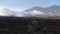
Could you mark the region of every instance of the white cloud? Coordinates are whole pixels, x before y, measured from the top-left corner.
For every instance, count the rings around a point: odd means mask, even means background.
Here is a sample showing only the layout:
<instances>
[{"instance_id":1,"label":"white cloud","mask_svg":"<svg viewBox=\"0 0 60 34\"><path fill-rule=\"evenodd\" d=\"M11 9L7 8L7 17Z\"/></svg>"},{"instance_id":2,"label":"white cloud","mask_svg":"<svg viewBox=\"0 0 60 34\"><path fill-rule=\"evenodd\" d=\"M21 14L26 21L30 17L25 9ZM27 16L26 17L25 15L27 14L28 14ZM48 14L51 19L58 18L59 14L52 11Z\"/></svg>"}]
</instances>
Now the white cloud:
<instances>
[{"instance_id":1,"label":"white cloud","mask_svg":"<svg viewBox=\"0 0 60 34\"><path fill-rule=\"evenodd\" d=\"M0 6L0 16L17 16L15 15L19 16L23 16L23 14L20 14L23 12L19 9L13 9L6 7L4 7Z\"/></svg>"},{"instance_id":2,"label":"white cloud","mask_svg":"<svg viewBox=\"0 0 60 34\"><path fill-rule=\"evenodd\" d=\"M21 9L17 9L19 8L15 9L9 8L10 10L19 12L23 10Z\"/></svg>"},{"instance_id":3,"label":"white cloud","mask_svg":"<svg viewBox=\"0 0 60 34\"><path fill-rule=\"evenodd\" d=\"M34 10L33 11L23 12L25 17L26 15L27 17L32 16L40 15L44 15L45 13L40 11Z\"/></svg>"},{"instance_id":4,"label":"white cloud","mask_svg":"<svg viewBox=\"0 0 60 34\"><path fill-rule=\"evenodd\" d=\"M12 8L4 7L0 6L0 16L15 16L20 17L29 16L27 17L32 16L39 15L43 15L45 13L40 11L35 10L27 12L23 11L20 9L10 9Z\"/></svg>"},{"instance_id":5,"label":"white cloud","mask_svg":"<svg viewBox=\"0 0 60 34\"><path fill-rule=\"evenodd\" d=\"M40 11L34 10L31 12L33 16L36 15L43 15L45 13Z\"/></svg>"},{"instance_id":6,"label":"white cloud","mask_svg":"<svg viewBox=\"0 0 60 34\"><path fill-rule=\"evenodd\" d=\"M4 7L0 7L0 15L3 16L8 16L10 14L7 12L11 10L9 10Z\"/></svg>"}]
</instances>

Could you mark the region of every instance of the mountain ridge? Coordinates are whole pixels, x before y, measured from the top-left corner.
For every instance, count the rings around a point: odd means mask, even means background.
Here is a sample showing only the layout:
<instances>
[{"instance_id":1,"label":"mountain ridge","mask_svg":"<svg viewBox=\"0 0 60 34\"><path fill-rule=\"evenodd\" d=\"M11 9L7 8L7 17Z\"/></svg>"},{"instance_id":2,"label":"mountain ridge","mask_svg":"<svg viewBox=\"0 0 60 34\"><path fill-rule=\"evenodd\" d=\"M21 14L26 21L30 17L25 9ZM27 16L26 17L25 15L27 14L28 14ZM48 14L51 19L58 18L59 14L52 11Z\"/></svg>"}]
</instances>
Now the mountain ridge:
<instances>
[{"instance_id":1,"label":"mountain ridge","mask_svg":"<svg viewBox=\"0 0 60 34\"><path fill-rule=\"evenodd\" d=\"M56 15L54 14L60 12L60 6L54 5L53 6L42 8L44 7L39 7L39 6L31 8L32 9L24 10L28 12L35 10L37 10L38 13L38 11L42 12L47 13L45 14L49 16Z\"/></svg>"}]
</instances>

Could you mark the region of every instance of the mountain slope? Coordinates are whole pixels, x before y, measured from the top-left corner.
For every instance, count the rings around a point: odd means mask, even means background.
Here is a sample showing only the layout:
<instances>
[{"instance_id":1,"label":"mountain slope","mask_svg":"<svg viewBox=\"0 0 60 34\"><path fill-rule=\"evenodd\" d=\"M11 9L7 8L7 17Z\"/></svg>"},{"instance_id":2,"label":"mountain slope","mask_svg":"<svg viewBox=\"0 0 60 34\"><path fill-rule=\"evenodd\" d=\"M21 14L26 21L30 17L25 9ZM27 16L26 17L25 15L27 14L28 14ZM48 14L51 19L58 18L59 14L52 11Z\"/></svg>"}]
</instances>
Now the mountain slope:
<instances>
[{"instance_id":1,"label":"mountain slope","mask_svg":"<svg viewBox=\"0 0 60 34\"><path fill-rule=\"evenodd\" d=\"M32 16L40 16L38 17L43 16L41 17L46 16L54 16L59 13L60 13L60 6L54 5L49 7L44 8L40 7L34 7L30 9L26 10L25 11L30 14L32 14ZM29 16L29 15L28 14L28 16Z\"/></svg>"}]
</instances>

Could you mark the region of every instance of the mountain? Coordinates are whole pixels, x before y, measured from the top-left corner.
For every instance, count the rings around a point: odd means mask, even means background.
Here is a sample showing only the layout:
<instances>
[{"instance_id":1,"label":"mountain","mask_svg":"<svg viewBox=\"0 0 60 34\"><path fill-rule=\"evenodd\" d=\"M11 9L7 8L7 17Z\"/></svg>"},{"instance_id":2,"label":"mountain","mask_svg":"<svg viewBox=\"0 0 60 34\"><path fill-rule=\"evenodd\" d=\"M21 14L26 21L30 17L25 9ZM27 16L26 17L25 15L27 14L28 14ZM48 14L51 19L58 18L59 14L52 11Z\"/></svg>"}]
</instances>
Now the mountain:
<instances>
[{"instance_id":1,"label":"mountain","mask_svg":"<svg viewBox=\"0 0 60 34\"><path fill-rule=\"evenodd\" d=\"M37 7L33 7L24 11L29 12L30 10L30 12L34 10L42 11L44 9L42 7L36 6Z\"/></svg>"},{"instance_id":2,"label":"mountain","mask_svg":"<svg viewBox=\"0 0 60 34\"><path fill-rule=\"evenodd\" d=\"M47 10L45 11L51 12L51 15L57 17L55 16L59 16L60 18L60 6L54 5L45 9Z\"/></svg>"},{"instance_id":3,"label":"mountain","mask_svg":"<svg viewBox=\"0 0 60 34\"><path fill-rule=\"evenodd\" d=\"M46 14L43 9L44 9L44 8L38 6L34 7L30 8L32 9L25 10L28 14L29 17L30 15L35 17L36 16L43 16L44 15L45 17Z\"/></svg>"},{"instance_id":4,"label":"mountain","mask_svg":"<svg viewBox=\"0 0 60 34\"><path fill-rule=\"evenodd\" d=\"M60 6L54 5L53 6L47 7L45 8L37 6L38 7L32 7L31 9L25 10L26 12L32 14L32 16L40 16L38 17L43 16L41 17L46 16L56 16L56 15L60 16ZM29 16L29 15L28 14L28 16Z\"/></svg>"}]
</instances>

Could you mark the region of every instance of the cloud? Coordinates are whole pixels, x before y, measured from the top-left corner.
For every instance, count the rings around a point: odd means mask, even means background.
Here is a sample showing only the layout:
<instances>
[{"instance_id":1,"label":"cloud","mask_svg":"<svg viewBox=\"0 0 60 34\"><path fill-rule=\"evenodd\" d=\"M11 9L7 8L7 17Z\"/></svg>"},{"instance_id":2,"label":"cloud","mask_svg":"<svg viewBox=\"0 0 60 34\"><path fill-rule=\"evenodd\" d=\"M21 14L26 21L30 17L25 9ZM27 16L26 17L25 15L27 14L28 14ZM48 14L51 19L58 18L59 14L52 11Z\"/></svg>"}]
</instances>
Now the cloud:
<instances>
[{"instance_id":1,"label":"cloud","mask_svg":"<svg viewBox=\"0 0 60 34\"><path fill-rule=\"evenodd\" d=\"M34 10L31 12L33 16L36 15L43 15L45 13L40 11Z\"/></svg>"},{"instance_id":2,"label":"cloud","mask_svg":"<svg viewBox=\"0 0 60 34\"><path fill-rule=\"evenodd\" d=\"M22 9L13 9L6 7L4 7L0 6L0 16L11 16L20 17L24 17L29 16L27 17L31 16L40 15L46 14L43 12L35 10L27 12L25 11L20 10Z\"/></svg>"},{"instance_id":3,"label":"cloud","mask_svg":"<svg viewBox=\"0 0 60 34\"><path fill-rule=\"evenodd\" d=\"M21 16L23 16L22 11L19 9L13 9L5 7L0 6L0 16L18 16L16 17Z\"/></svg>"},{"instance_id":4,"label":"cloud","mask_svg":"<svg viewBox=\"0 0 60 34\"><path fill-rule=\"evenodd\" d=\"M8 16L9 14L8 10L9 11L11 10L9 10L4 7L0 7L0 15L3 16Z\"/></svg>"},{"instance_id":5,"label":"cloud","mask_svg":"<svg viewBox=\"0 0 60 34\"><path fill-rule=\"evenodd\" d=\"M29 12L24 11L23 14L24 12L24 16L30 17L31 16L42 15L46 14L45 13L41 11L33 10L31 11L27 11Z\"/></svg>"},{"instance_id":6,"label":"cloud","mask_svg":"<svg viewBox=\"0 0 60 34\"><path fill-rule=\"evenodd\" d=\"M17 9L19 8L15 9L9 8L10 10L19 12L23 10L21 9Z\"/></svg>"}]
</instances>

